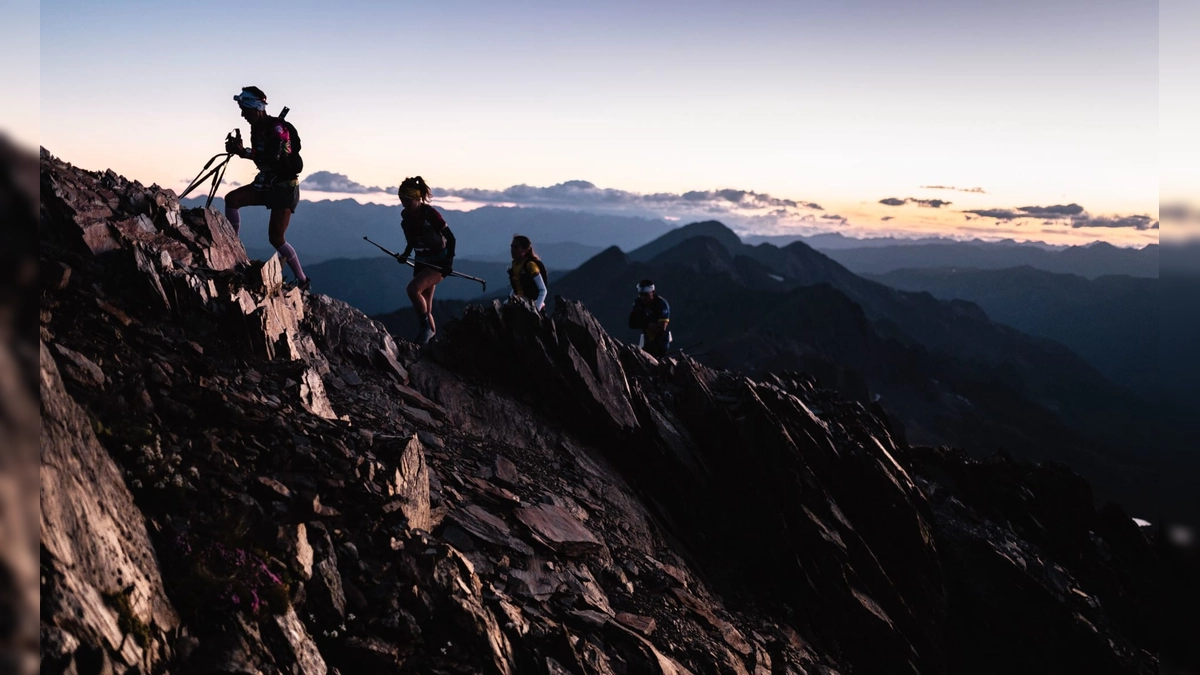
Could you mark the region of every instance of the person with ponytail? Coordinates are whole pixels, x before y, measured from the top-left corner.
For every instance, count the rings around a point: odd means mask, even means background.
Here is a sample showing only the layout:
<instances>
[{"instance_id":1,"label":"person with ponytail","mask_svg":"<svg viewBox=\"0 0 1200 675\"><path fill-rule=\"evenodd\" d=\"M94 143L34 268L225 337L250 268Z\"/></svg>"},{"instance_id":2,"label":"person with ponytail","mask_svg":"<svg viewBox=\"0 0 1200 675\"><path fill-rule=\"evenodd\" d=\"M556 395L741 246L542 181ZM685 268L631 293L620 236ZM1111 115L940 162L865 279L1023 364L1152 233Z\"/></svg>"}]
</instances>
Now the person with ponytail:
<instances>
[{"instance_id":1,"label":"person with ponytail","mask_svg":"<svg viewBox=\"0 0 1200 675\"><path fill-rule=\"evenodd\" d=\"M418 318L418 343L428 343L436 332L436 327L432 314L435 285L452 273L456 242L454 235L439 212L429 204L432 191L421 176L406 178L399 187L398 195L402 204L401 223L406 240L406 246L400 257L406 258L415 251L414 277L407 287L407 292Z\"/></svg>"},{"instance_id":2,"label":"person with ponytail","mask_svg":"<svg viewBox=\"0 0 1200 675\"><path fill-rule=\"evenodd\" d=\"M509 269L511 289L510 298L520 298L530 301L539 312L543 309L548 292L547 283L548 274L545 266L535 252L530 239L522 235L514 235L510 248L512 263Z\"/></svg>"},{"instance_id":3,"label":"person with ponytail","mask_svg":"<svg viewBox=\"0 0 1200 675\"><path fill-rule=\"evenodd\" d=\"M299 201L299 172L302 166L298 153L298 138L293 138L294 127L279 117L269 116L266 111L266 95L258 87L244 87L241 92L233 97L241 109L241 116L251 124L251 147L244 147L240 136L226 140L226 151L243 158L253 160L259 171L253 183L230 191L225 197L225 214L236 232L240 232L240 208L246 206L265 206L270 210L269 229L269 241L292 271L298 286L303 290L309 288L310 280L305 274L295 249L285 239L285 233Z\"/></svg>"}]
</instances>

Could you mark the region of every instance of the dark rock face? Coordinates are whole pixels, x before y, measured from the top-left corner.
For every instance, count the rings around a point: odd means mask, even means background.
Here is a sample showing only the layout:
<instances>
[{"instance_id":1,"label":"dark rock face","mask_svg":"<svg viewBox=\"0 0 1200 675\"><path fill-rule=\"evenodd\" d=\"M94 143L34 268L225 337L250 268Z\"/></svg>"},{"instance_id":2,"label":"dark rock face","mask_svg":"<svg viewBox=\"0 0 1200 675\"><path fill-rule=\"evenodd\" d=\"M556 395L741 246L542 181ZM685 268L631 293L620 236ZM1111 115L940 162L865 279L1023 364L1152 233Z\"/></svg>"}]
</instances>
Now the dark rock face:
<instances>
[{"instance_id":1,"label":"dark rock face","mask_svg":"<svg viewBox=\"0 0 1200 675\"><path fill-rule=\"evenodd\" d=\"M987 462L968 460L962 453L938 449L919 449L914 456L918 478L933 508L938 543L947 569L948 592L953 601L953 661L960 672L992 673L1076 670L1099 673L1157 672L1151 656L1158 639L1154 609L1157 592L1155 554L1135 523L1120 507L1111 504L1097 513L1088 484L1064 466L1051 464L1033 467L1000 455ZM1028 646L1024 649L1011 649L1017 640Z\"/></svg>"},{"instance_id":2,"label":"dark rock face","mask_svg":"<svg viewBox=\"0 0 1200 675\"><path fill-rule=\"evenodd\" d=\"M56 271L45 279L42 298L43 411L42 653L48 672L82 672L99 663L115 672L712 673L886 673L1055 672L1083 663L1096 672L1147 672L1156 666L1153 635L1146 627L1156 561L1143 536L1119 509L1095 511L1087 484L1062 468L973 461L948 450L909 448L894 437L885 419L816 386L810 376L781 372L762 382L681 359L656 360L609 337L584 306L562 300L548 319L520 305L471 306L426 348L402 342L346 304L281 287L278 261L250 262L222 216L203 210L179 211L170 193L74 168L43 154L42 256Z\"/></svg>"}]
</instances>

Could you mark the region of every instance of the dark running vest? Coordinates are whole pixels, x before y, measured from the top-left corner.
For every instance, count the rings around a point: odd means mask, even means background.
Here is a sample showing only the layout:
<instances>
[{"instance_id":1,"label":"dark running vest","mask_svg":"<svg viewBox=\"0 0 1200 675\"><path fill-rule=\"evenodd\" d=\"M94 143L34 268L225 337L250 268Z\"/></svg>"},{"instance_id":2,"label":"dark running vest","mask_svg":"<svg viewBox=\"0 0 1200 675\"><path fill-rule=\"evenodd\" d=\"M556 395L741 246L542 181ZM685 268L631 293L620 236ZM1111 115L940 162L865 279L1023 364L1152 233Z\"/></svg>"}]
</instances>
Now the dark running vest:
<instances>
[{"instance_id":1,"label":"dark running vest","mask_svg":"<svg viewBox=\"0 0 1200 675\"><path fill-rule=\"evenodd\" d=\"M422 203L414 212L406 214L401 223L408 243L421 254L435 254L446 248L446 241L441 229L441 221L431 219L429 213L434 207Z\"/></svg>"}]
</instances>

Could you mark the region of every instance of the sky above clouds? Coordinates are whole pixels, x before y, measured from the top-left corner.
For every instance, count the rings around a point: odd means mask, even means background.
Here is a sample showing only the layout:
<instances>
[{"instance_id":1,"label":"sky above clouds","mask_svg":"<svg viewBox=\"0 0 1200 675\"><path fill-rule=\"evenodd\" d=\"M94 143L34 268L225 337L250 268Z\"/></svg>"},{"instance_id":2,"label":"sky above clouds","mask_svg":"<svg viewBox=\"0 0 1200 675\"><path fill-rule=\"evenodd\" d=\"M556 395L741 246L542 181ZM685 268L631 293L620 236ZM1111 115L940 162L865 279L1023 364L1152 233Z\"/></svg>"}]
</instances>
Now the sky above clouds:
<instances>
[{"instance_id":1,"label":"sky above clouds","mask_svg":"<svg viewBox=\"0 0 1200 675\"><path fill-rule=\"evenodd\" d=\"M702 217L722 218L742 231L1018 237L1070 242L1101 239L1130 245L1156 241L1159 149L1159 18L1157 2L1027 2L928 1L496 3L473 2L209 3L203 6L134 2L90 3L47 0L41 7L41 142L48 150L83 167L112 169L143 181L182 188L241 120L231 95L251 83L266 90L271 113L286 105L304 140L306 199L345 196L394 204L389 188L408 175L423 175L445 204L511 203L650 215L688 221ZM239 162L228 175L245 184L254 176L250 162Z\"/></svg>"}]
</instances>

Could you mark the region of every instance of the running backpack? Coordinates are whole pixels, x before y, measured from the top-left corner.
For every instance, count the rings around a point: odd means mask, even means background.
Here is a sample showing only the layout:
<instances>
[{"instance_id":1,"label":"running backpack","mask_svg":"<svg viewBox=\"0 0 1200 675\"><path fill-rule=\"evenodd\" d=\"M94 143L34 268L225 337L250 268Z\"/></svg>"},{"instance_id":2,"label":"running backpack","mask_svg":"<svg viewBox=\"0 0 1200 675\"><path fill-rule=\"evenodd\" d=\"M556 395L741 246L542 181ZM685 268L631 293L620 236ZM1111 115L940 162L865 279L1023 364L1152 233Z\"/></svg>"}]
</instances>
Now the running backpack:
<instances>
[{"instance_id":1,"label":"running backpack","mask_svg":"<svg viewBox=\"0 0 1200 675\"><path fill-rule=\"evenodd\" d=\"M295 126L290 122L285 119L290 109L285 106L282 110L278 118L281 123L287 128L290 137L291 149L281 168L283 173L290 175L299 175L303 170L303 160L299 153L301 149L301 139Z\"/></svg>"}]
</instances>

